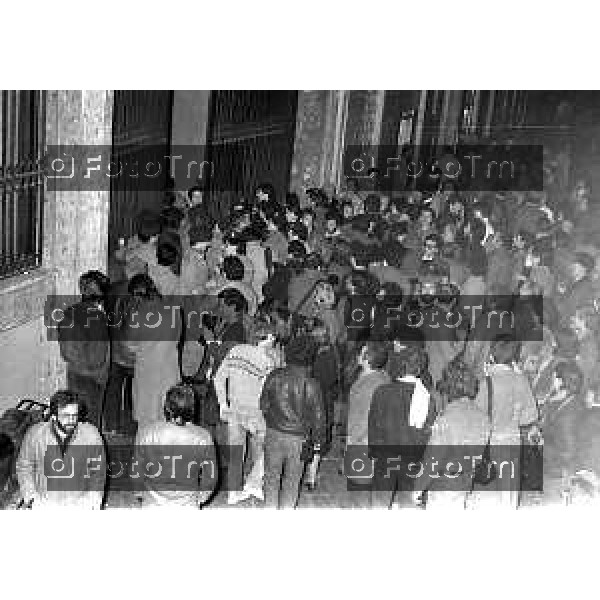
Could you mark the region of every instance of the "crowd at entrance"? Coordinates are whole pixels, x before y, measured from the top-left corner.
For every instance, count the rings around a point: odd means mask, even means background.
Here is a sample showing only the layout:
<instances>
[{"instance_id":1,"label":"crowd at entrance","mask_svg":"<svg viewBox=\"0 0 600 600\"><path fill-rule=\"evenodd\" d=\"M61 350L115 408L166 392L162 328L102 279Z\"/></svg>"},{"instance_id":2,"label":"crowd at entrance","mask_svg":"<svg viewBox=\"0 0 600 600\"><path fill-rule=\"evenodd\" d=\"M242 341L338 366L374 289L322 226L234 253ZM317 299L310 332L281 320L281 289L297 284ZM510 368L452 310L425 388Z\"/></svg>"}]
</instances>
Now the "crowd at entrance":
<instances>
[{"instance_id":1,"label":"crowd at entrance","mask_svg":"<svg viewBox=\"0 0 600 600\"><path fill-rule=\"evenodd\" d=\"M436 507L519 506L527 488L544 503L585 502L594 500L600 468L595 429L600 425L600 372L597 368L600 283L597 207L586 180L562 178L560 157L546 156L544 192L465 193L446 180L436 192L365 193L351 186L333 196L318 188L277 198L270 184L260 185L249 199L227 195L227 209L217 211L196 187L187 194L167 193L160 214L140 214L136 236L122 244L117 254L121 275L87 272L80 277L81 302L71 307L73 329L58 328L61 353L67 364L67 388L53 396L49 420L30 426L16 450L16 475L22 500L31 507L64 504L102 507L102 485L75 492L50 492L41 465L48 446L60 446L63 460L77 448L128 434L138 447L180 445L213 450L218 476L199 473L197 489L165 489L149 484L140 491L141 505L197 508L209 504L222 489L231 505L251 499L267 507L296 507L299 495L319 489L320 461L340 439L346 450L339 467L356 493L369 488L371 507L384 509L393 505ZM479 298L484 309L516 311L521 300L541 295L544 309L527 317L536 334L522 340L517 329L481 335L482 320L465 321L442 338L426 329L385 320L392 306L451 315L462 298ZM471 471L452 473L452 487L433 477L413 477L399 470L389 478L389 448L400 448L413 463L435 453L441 465L449 462L451 449L469 447L481 459ZM166 308L172 321L171 334L153 339L135 321L136 315L161 313ZM508 487L498 485L497 469L507 448L518 473ZM359 475L351 458L364 450L363 459L375 466L372 478ZM531 457L541 452L543 438L543 472L536 472ZM190 315L202 315L197 326L190 327ZM97 478L110 479L99 469Z\"/></svg>"}]
</instances>

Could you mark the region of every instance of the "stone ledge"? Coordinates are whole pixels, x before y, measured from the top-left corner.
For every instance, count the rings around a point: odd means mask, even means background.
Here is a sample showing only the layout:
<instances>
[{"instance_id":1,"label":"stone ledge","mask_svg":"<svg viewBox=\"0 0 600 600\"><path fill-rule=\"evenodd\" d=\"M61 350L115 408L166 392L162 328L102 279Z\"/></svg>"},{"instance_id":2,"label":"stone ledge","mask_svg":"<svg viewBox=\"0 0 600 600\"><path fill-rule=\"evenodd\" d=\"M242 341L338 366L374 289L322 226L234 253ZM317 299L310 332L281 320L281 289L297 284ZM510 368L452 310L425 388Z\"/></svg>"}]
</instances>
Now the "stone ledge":
<instances>
[{"instance_id":1,"label":"stone ledge","mask_svg":"<svg viewBox=\"0 0 600 600\"><path fill-rule=\"evenodd\" d=\"M13 277L0 282L0 332L10 330L42 316L44 312L44 307L47 297L55 293L57 272L53 269L39 268L28 273Z\"/></svg>"}]
</instances>

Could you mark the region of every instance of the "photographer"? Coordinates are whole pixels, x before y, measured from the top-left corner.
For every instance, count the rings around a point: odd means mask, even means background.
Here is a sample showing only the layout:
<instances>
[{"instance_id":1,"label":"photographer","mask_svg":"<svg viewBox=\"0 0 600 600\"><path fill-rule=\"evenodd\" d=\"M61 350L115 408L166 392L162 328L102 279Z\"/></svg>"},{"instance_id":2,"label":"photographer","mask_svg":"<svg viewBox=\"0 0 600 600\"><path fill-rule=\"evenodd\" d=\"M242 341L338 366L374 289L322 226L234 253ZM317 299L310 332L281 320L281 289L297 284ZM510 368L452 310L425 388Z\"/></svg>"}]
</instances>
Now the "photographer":
<instances>
[{"instance_id":1,"label":"photographer","mask_svg":"<svg viewBox=\"0 0 600 600\"><path fill-rule=\"evenodd\" d=\"M85 405L76 393L62 390L55 393L50 400L50 420L35 424L28 430L22 442L16 465L16 470L21 496L25 505L33 509L62 508L101 509L106 473L106 465L103 441L96 427L84 421Z\"/></svg>"}]
</instances>

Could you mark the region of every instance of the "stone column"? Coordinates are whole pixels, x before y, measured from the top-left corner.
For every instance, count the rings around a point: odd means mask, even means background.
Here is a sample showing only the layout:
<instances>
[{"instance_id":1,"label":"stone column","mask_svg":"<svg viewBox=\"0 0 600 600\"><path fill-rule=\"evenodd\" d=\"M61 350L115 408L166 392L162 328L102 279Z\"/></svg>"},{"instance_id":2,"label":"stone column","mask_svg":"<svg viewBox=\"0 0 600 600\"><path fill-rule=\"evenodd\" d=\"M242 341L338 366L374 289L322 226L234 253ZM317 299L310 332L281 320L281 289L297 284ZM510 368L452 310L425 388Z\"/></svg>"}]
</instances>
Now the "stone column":
<instances>
[{"instance_id":1,"label":"stone column","mask_svg":"<svg viewBox=\"0 0 600 600\"><path fill-rule=\"evenodd\" d=\"M305 189L324 186L324 173L323 164L325 159L324 144L327 134L327 113L331 111L331 96L334 92L322 91L299 91L296 125L296 130L290 180L290 191L300 194Z\"/></svg>"},{"instance_id":2,"label":"stone column","mask_svg":"<svg viewBox=\"0 0 600 600\"><path fill-rule=\"evenodd\" d=\"M108 244L108 219L110 207L110 180L108 176L100 189L92 191L60 190L48 179L45 196L44 241L44 265L57 270L57 294L78 294L78 276L91 268L107 272ZM107 153L112 145L112 111L113 91L60 90L48 92L46 140L48 145L99 145Z\"/></svg>"}]
</instances>

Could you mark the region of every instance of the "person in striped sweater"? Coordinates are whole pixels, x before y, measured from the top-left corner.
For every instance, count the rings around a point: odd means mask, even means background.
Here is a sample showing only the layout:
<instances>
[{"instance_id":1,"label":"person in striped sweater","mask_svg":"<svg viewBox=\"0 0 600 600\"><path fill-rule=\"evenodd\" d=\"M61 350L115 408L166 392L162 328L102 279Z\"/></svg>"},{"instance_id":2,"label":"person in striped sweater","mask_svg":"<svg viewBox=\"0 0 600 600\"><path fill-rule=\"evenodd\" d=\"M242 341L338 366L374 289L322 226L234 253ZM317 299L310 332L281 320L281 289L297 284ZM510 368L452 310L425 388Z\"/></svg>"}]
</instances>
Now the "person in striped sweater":
<instances>
[{"instance_id":1,"label":"person in striped sweater","mask_svg":"<svg viewBox=\"0 0 600 600\"><path fill-rule=\"evenodd\" d=\"M236 453L229 456L228 475L229 504L235 504L252 496L263 500L264 448L266 428L259 402L266 377L273 369L282 366L280 356L274 345L274 332L266 323L256 327L250 334L248 343L235 345L230 349L215 375L214 384L220 408L221 419L227 423L229 452ZM243 475L244 451L239 457L237 451L245 450L247 437L252 461L252 468L242 489Z\"/></svg>"}]
</instances>

